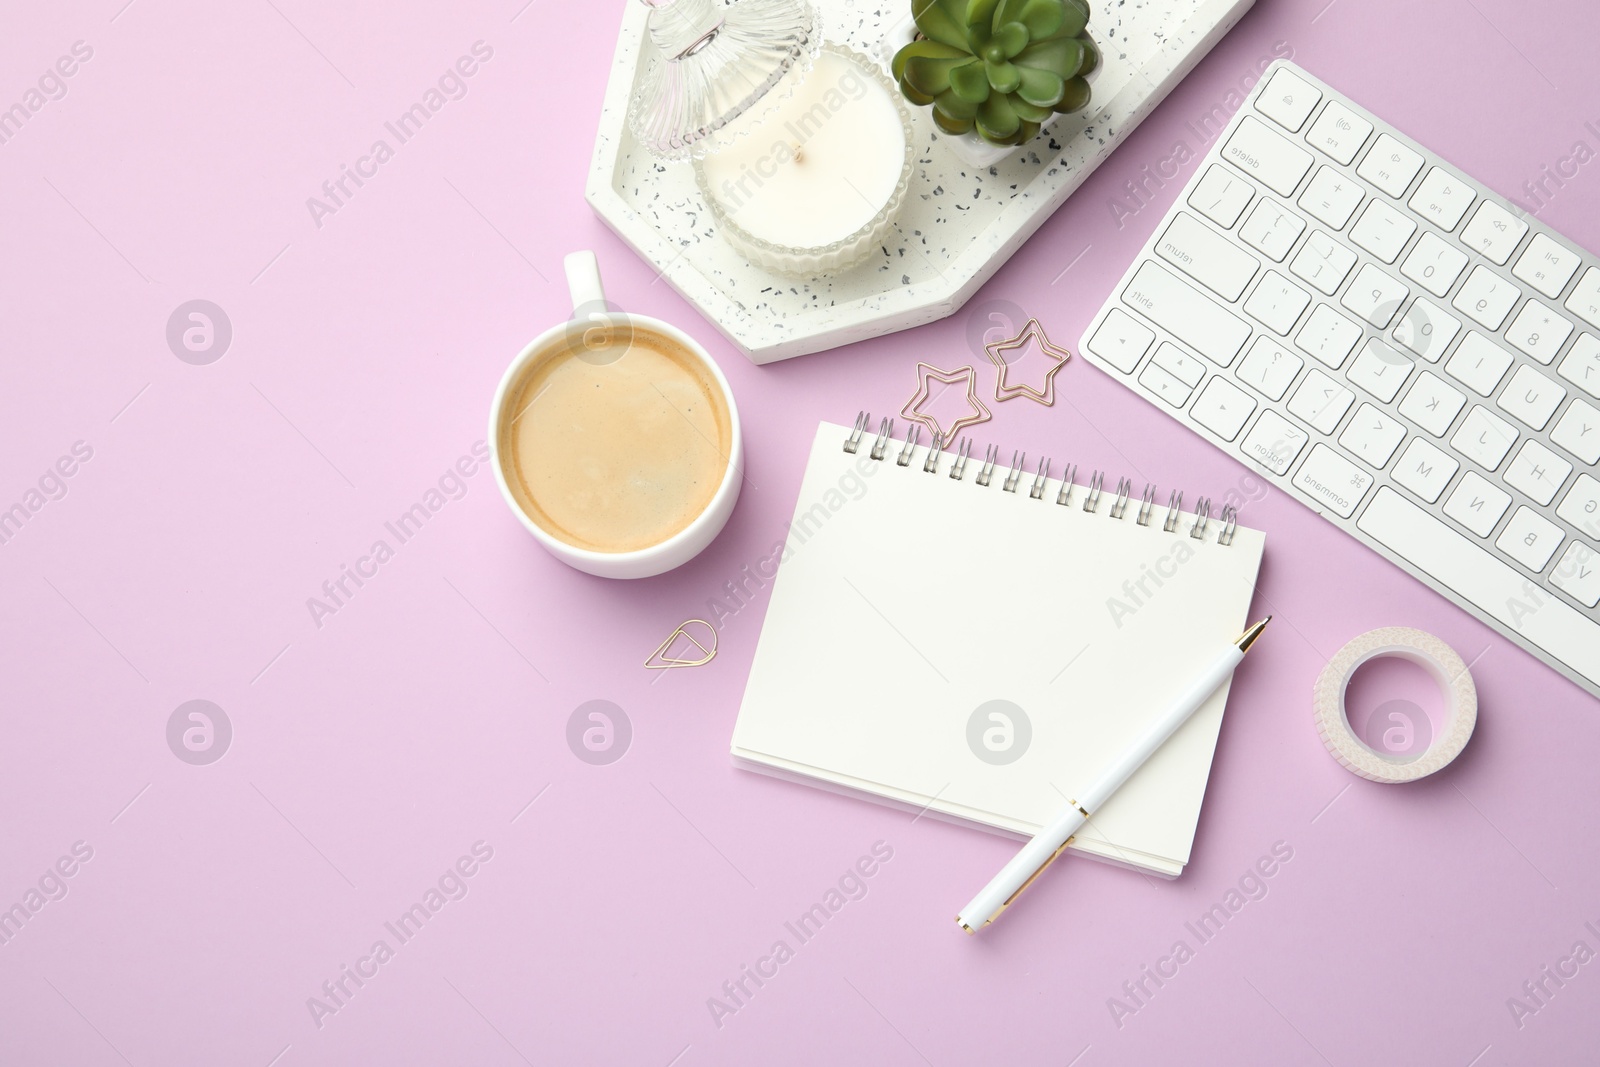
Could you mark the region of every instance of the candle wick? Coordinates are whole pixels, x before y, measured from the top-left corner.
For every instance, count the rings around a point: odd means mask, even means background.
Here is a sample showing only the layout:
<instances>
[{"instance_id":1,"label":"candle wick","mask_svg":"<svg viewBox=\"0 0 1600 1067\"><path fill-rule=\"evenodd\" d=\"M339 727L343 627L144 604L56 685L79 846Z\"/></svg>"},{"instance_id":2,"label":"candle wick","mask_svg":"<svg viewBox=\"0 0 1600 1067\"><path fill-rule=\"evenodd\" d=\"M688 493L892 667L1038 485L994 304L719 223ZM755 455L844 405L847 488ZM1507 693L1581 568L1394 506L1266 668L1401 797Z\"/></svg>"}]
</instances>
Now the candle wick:
<instances>
[{"instance_id":1,"label":"candle wick","mask_svg":"<svg viewBox=\"0 0 1600 1067\"><path fill-rule=\"evenodd\" d=\"M796 163L800 163L804 161L803 147L797 144L794 149L793 158Z\"/></svg>"}]
</instances>

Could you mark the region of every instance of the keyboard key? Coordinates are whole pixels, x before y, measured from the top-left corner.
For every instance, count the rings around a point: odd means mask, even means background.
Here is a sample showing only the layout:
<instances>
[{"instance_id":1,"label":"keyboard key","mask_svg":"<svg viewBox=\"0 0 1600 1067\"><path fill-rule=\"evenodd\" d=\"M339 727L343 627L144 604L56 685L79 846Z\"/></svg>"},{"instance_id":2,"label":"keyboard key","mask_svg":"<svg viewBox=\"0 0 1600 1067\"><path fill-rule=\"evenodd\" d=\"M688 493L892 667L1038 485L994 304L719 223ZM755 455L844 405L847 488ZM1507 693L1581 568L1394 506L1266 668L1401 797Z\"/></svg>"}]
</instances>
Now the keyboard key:
<instances>
[{"instance_id":1,"label":"keyboard key","mask_svg":"<svg viewBox=\"0 0 1600 1067\"><path fill-rule=\"evenodd\" d=\"M1377 338L1371 338L1346 373L1346 377L1385 403L1392 402L1416 364Z\"/></svg>"},{"instance_id":2,"label":"keyboard key","mask_svg":"<svg viewBox=\"0 0 1600 1067\"><path fill-rule=\"evenodd\" d=\"M1537 440L1528 439L1509 464L1503 476L1507 483L1523 492L1540 505L1549 505L1572 470L1572 465Z\"/></svg>"},{"instance_id":3,"label":"keyboard key","mask_svg":"<svg viewBox=\"0 0 1600 1067\"><path fill-rule=\"evenodd\" d=\"M1343 282L1357 260L1356 254L1320 229L1312 233L1290 264L1291 272L1308 282L1324 294L1331 296Z\"/></svg>"},{"instance_id":4,"label":"keyboard key","mask_svg":"<svg viewBox=\"0 0 1600 1067\"><path fill-rule=\"evenodd\" d=\"M1585 273L1564 304L1565 308L1582 319L1591 326L1600 329L1600 267L1591 267Z\"/></svg>"},{"instance_id":5,"label":"keyboard key","mask_svg":"<svg viewBox=\"0 0 1600 1067\"><path fill-rule=\"evenodd\" d=\"M1467 471L1444 507L1444 512L1482 539L1492 532L1511 503L1511 496L1473 471Z\"/></svg>"},{"instance_id":6,"label":"keyboard key","mask_svg":"<svg viewBox=\"0 0 1600 1067\"><path fill-rule=\"evenodd\" d=\"M1531 298L1523 307L1506 331L1506 340L1516 348L1543 364L1549 364L1573 330L1572 324L1540 301Z\"/></svg>"},{"instance_id":7,"label":"keyboard key","mask_svg":"<svg viewBox=\"0 0 1600 1067\"><path fill-rule=\"evenodd\" d=\"M1287 351L1265 335L1258 335L1249 352L1240 364L1236 373L1240 380L1255 388L1272 401L1280 401L1304 364L1300 357Z\"/></svg>"},{"instance_id":8,"label":"keyboard key","mask_svg":"<svg viewBox=\"0 0 1600 1067\"><path fill-rule=\"evenodd\" d=\"M1221 366L1230 365L1252 332L1250 327L1209 298L1159 265L1145 261L1121 296L1124 302L1141 309L1151 320L1191 346L1195 351Z\"/></svg>"},{"instance_id":9,"label":"keyboard key","mask_svg":"<svg viewBox=\"0 0 1600 1067\"><path fill-rule=\"evenodd\" d=\"M1364 192L1359 183L1352 180L1336 169L1323 164L1318 170L1297 203L1303 209L1320 221L1336 230L1342 230L1363 198Z\"/></svg>"},{"instance_id":10,"label":"keyboard key","mask_svg":"<svg viewBox=\"0 0 1600 1067\"><path fill-rule=\"evenodd\" d=\"M1514 560L1537 573L1542 571L1563 539L1561 529L1524 505L1516 510L1496 541L1495 546Z\"/></svg>"},{"instance_id":11,"label":"keyboard key","mask_svg":"<svg viewBox=\"0 0 1600 1067\"><path fill-rule=\"evenodd\" d=\"M1175 376L1157 365L1152 360L1139 375L1138 381L1154 394L1175 408L1182 408L1192 394L1192 389Z\"/></svg>"},{"instance_id":12,"label":"keyboard key","mask_svg":"<svg viewBox=\"0 0 1600 1067\"><path fill-rule=\"evenodd\" d=\"M1565 449L1582 462L1592 466L1600 463L1600 412L1582 400L1575 400L1567 409L1551 433L1551 440ZM1595 535L1600 538L1600 530Z\"/></svg>"},{"instance_id":13,"label":"keyboard key","mask_svg":"<svg viewBox=\"0 0 1600 1067\"><path fill-rule=\"evenodd\" d=\"M1222 151L1223 157L1282 196L1291 195L1313 163L1312 155L1270 129L1252 116L1246 116L1235 129Z\"/></svg>"},{"instance_id":14,"label":"keyboard key","mask_svg":"<svg viewBox=\"0 0 1600 1067\"><path fill-rule=\"evenodd\" d=\"M1360 529L1426 574L1555 659L1591 680L1600 679L1600 626L1560 600L1547 597L1537 602L1537 610L1529 610L1525 577L1514 568L1487 555L1475 544L1387 487L1381 488L1357 525Z\"/></svg>"},{"instance_id":15,"label":"keyboard key","mask_svg":"<svg viewBox=\"0 0 1600 1067\"><path fill-rule=\"evenodd\" d=\"M1521 290L1494 272L1480 265L1472 271L1452 302L1452 307L1464 313L1492 332L1498 331L1510 310L1521 296Z\"/></svg>"},{"instance_id":16,"label":"keyboard key","mask_svg":"<svg viewBox=\"0 0 1600 1067\"><path fill-rule=\"evenodd\" d=\"M1307 433L1271 409L1265 409L1241 445L1241 452L1248 458L1276 475L1285 474L1308 440Z\"/></svg>"},{"instance_id":17,"label":"keyboard key","mask_svg":"<svg viewBox=\"0 0 1600 1067\"><path fill-rule=\"evenodd\" d=\"M1364 264L1349 288L1341 299L1342 304L1378 329L1386 329L1409 293L1409 289L1391 276L1370 264Z\"/></svg>"},{"instance_id":18,"label":"keyboard key","mask_svg":"<svg viewBox=\"0 0 1600 1067\"><path fill-rule=\"evenodd\" d=\"M1349 165L1374 129L1369 122L1338 101L1330 101L1313 124L1306 137L1306 141L1342 165Z\"/></svg>"},{"instance_id":19,"label":"keyboard key","mask_svg":"<svg viewBox=\"0 0 1600 1067\"><path fill-rule=\"evenodd\" d=\"M1262 198L1257 203L1246 222L1240 227L1239 236L1244 242L1256 248L1276 262L1281 262L1305 228L1305 221L1270 199Z\"/></svg>"},{"instance_id":20,"label":"keyboard key","mask_svg":"<svg viewBox=\"0 0 1600 1067\"><path fill-rule=\"evenodd\" d=\"M1527 365L1518 368L1506 388L1497 399L1496 405L1536 431L1542 431L1566 394L1566 390Z\"/></svg>"},{"instance_id":21,"label":"keyboard key","mask_svg":"<svg viewBox=\"0 0 1600 1067\"><path fill-rule=\"evenodd\" d=\"M1313 311L1295 338L1296 346L1332 368L1340 368L1362 336L1362 328L1324 304L1319 304Z\"/></svg>"},{"instance_id":22,"label":"keyboard key","mask_svg":"<svg viewBox=\"0 0 1600 1067\"><path fill-rule=\"evenodd\" d=\"M1372 476L1325 444L1315 445L1293 480L1293 484L1320 507L1324 507L1343 518L1350 518L1374 480Z\"/></svg>"},{"instance_id":23,"label":"keyboard key","mask_svg":"<svg viewBox=\"0 0 1600 1067\"><path fill-rule=\"evenodd\" d=\"M1600 482L1590 475L1582 473L1568 491L1557 509L1557 515L1590 539L1600 539Z\"/></svg>"},{"instance_id":24,"label":"keyboard key","mask_svg":"<svg viewBox=\"0 0 1600 1067\"><path fill-rule=\"evenodd\" d=\"M1470 331L1445 365L1446 372L1484 397L1491 394L1513 362L1512 354L1476 331Z\"/></svg>"},{"instance_id":25,"label":"keyboard key","mask_svg":"<svg viewBox=\"0 0 1600 1067\"><path fill-rule=\"evenodd\" d=\"M1437 167L1432 167L1408 203L1410 208L1445 231L1453 231L1478 194L1467 183Z\"/></svg>"},{"instance_id":26,"label":"keyboard key","mask_svg":"<svg viewBox=\"0 0 1600 1067\"><path fill-rule=\"evenodd\" d=\"M1513 269L1515 276L1551 299L1557 298L1581 263L1581 256L1541 233L1535 235Z\"/></svg>"},{"instance_id":27,"label":"keyboard key","mask_svg":"<svg viewBox=\"0 0 1600 1067\"><path fill-rule=\"evenodd\" d=\"M1424 372L1399 406L1399 412L1435 437L1442 437L1465 404L1465 396L1431 372Z\"/></svg>"},{"instance_id":28,"label":"keyboard key","mask_svg":"<svg viewBox=\"0 0 1600 1067\"><path fill-rule=\"evenodd\" d=\"M1353 243L1366 250L1385 263L1393 263L1417 228L1416 223L1386 202L1375 199L1368 202L1367 208L1351 231L1350 238Z\"/></svg>"},{"instance_id":29,"label":"keyboard key","mask_svg":"<svg viewBox=\"0 0 1600 1067\"><path fill-rule=\"evenodd\" d=\"M1179 212L1155 246L1157 254L1229 301L1236 301L1259 268L1258 261L1231 241L1185 212Z\"/></svg>"},{"instance_id":30,"label":"keyboard key","mask_svg":"<svg viewBox=\"0 0 1600 1067\"><path fill-rule=\"evenodd\" d=\"M1505 264L1528 229L1527 224L1493 201L1483 201L1461 235L1462 242L1497 265Z\"/></svg>"},{"instance_id":31,"label":"keyboard key","mask_svg":"<svg viewBox=\"0 0 1600 1067\"><path fill-rule=\"evenodd\" d=\"M1549 579L1551 585L1562 590L1587 607L1593 608L1600 604L1600 556L1595 550L1579 541L1572 541L1560 561L1552 572Z\"/></svg>"},{"instance_id":32,"label":"keyboard key","mask_svg":"<svg viewBox=\"0 0 1600 1067\"><path fill-rule=\"evenodd\" d=\"M1423 439L1413 438L1395 466L1392 476L1397 483L1413 491L1424 501L1430 504L1435 503L1459 467L1459 462Z\"/></svg>"},{"instance_id":33,"label":"keyboard key","mask_svg":"<svg viewBox=\"0 0 1600 1067\"><path fill-rule=\"evenodd\" d=\"M1451 440L1452 449L1473 460L1489 471L1496 470L1517 438L1517 431L1508 423L1480 406L1474 405Z\"/></svg>"},{"instance_id":34,"label":"keyboard key","mask_svg":"<svg viewBox=\"0 0 1600 1067\"><path fill-rule=\"evenodd\" d=\"M1213 163L1188 197L1188 204L1225 229L1231 229L1256 191L1249 184L1226 168Z\"/></svg>"},{"instance_id":35,"label":"keyboard key","mask_svg":"<svg viewBox=\"0 0 1600 1067\"><path fill-rule=\"evenodd\" d=\"M1339 443L1352 455L1379 471L1386 465L1405 435L1404 426L1372 405L1363 403L1338 439Z\"/></svg>"},{"instance_id":36,"label":"keyboard key","mask_svg":"<svg viewBox=\"0 0 1600 1067\"><path fill-rule=\"evenodd\" d=\"M1311 300L1309 294L1276 271L1268 271L1244 305L1244 310L1269 328L1282 335L1287 334Z\"/></svg>"},{"instance_id":37,"label":"keyboard key","mask_svg":"<svg viewBox=\"0 0 1600 1067\"><path fill-rule=\"evenodd\" d=\"M1088 344L1090 351L1125 374L1131 372L1149 348L1155 337L1154 333L1119 308L1111 308Z\"/></svg>"},{"instance_id":38,"label":"keyboard key","mask_svg":"<svg viewBox=\"0 0 1600 1067\"><path fill-rule=\"evenodd\" d=\"M1400 198L1424 163L1423 157L1385 132L1380 135L1358 169L1358 175L1370 182L1391 197Z\"/></svg>"},{"instance_id":39,"label":"keyboard key","mask_svg":"<svg viewBox=\"0 0 1600 1067\"><path fill-rule=\"evenodd\" d=\"M1581 334L1558 369L1559 375L1593 396L1600 397L1600 342L1592 334Z\"/></svg>"},{"instance_id":40,"label":"keyboard key","mask_svg":"<svg viewBox=\"0 0 1600 1067\"><path fill-rule=\"evenodd\" d=\"M1298 131L1320 99L1322 94L1318 90L1287 70L1279 68L1257 97L1255 108L1292 133Z\"/></svg>"},{"instance_id":41,"label":"keyboard key","mask_svg":"<svg viewBox=\"0 0 1600 1067\"><path fill-rule=\"evenodd\" d=\"M1197 358L1188 354L1169 342L1162 342L1152 359L1152 363L1167 371L1191 388L1198 386L1205 373L1205 365Z\"/></svg>"},{"instance_id":42,"label":"keyboard key","mask_svg":"<svg viewBox=\"0 0 1600 1067\"><path fill-rule=\"evenodd\" d=\"M1468 261L1468 255L1431 232L1426 232L1417 242L1401 267L1401 273L1436 296L1443 297L1453 286Z\"/></svg>"},{"instance_id":43,"label":"keyboard key","mask_svg":"<svg viewBox=\"0 0 1600 1067\"><path fill-rule=\"evenodd\" d=\"M1312 369L1290 399L1287 410L1323 434L1331 434L1354 401L1354 392L1319 370Z\"/></svg>"},{"instance_id":44,"label":"keyboard key","mask_svg":"<svg viewBox=\"0 0 1600 1067\"><path fill-rule=\"evenodd\" d=\"M1221 376L1214 376L1201 393L1190 410L1190 415L1194 421L1211 430L1224 440L1231 441L1236 437L1257 404L1243 391Z\"/></svg>"},{"instance_id":45,"label":"keyboard key","mask_svg":"<svg viewBox=\"0 0 1600 1067\"><path fill-rule=\"evenodd\" d=\"M1437 363L1461 328L1460 321L1430 301L1420 297L1412 303L1393 330L1392 336L1402 346L1428 361Z\"/></svg>"}]
</instances>

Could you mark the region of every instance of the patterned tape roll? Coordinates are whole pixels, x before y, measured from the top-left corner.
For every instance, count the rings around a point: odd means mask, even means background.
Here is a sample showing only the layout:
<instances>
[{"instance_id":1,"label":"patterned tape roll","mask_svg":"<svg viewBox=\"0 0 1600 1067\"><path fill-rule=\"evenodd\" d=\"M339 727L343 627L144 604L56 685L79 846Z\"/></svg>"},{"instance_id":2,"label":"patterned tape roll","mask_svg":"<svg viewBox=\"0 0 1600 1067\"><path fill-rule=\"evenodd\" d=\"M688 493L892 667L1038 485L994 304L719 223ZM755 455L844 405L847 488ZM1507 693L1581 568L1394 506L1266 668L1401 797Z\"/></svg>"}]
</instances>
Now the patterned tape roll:
<instances>
[{"instance_id":1,"label":"patterned tape roll","mask_svg":"<svg viewBox=\"0 0 1600 1067\"><path fill-rule=\"evenodd\" d=\"M1454 650L1433 634L1404 626L1376 629L1356 637L1337 652L1318 677L1314 690L1314 710L1318 732L1329 751L1347 769L1374 782L1395 783L1414 781L1440 770L1458 756L1472 736L1477 716L1477 691L1466 665ZM1354 734L1345 704L1346 689L1354 673L1366 662L1382 656L1396 656L1420 664L1435 678L1446 701L1445 723L1435 739L1420 756L1402 761L1379 753Z\"/></svg>"}]
</instances>

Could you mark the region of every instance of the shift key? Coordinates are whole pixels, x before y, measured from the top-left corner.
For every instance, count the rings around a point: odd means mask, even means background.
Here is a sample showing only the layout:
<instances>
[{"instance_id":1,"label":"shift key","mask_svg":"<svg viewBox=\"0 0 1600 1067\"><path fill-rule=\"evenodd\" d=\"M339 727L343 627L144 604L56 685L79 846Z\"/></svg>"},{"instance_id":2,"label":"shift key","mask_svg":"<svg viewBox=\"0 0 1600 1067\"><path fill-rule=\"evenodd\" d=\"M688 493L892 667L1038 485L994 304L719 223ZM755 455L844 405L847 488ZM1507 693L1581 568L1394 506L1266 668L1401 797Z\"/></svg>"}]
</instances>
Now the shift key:
<instances>
[{"instance_id":1,"label":"shift key","mask_svg":"<svg viewBox=\"0 0 1600 1067\"><path fill-rule=\"evenodd\" d=\"M1229 366L1251 334L1251 329L1244 321L1227 311L1214 300L1152 261L1145 260L1123 293L1122 298L1127 305L1138 309L1153 322L1188 344L1190 348L1220 366Z\"/></svg>"},{"instance_id":2,"label":"shift key","mask_svg":"<svg viewBox=\"0 0 1600 1067\"><path fill-rule=\"evenodd\" d=\"M1155 250L1164 259L1230 302L1237 300L1259 268L1257 259L1185 212L1178 212L1156 245Z\"/></svg>"}]
</instances>

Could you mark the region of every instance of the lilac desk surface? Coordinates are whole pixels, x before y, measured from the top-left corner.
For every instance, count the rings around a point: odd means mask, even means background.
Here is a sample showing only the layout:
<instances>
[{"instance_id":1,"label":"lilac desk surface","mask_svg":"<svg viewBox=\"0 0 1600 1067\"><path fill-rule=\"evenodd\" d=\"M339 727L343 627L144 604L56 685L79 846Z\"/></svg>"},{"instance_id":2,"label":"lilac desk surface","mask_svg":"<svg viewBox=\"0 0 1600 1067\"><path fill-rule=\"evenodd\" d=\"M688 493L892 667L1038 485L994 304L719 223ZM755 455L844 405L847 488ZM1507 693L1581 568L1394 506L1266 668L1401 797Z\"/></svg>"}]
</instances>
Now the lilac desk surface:
<instances>
[{"instance_id":1,"label":"lilac desk surface","mask_svg":"<svg viewBox=\"0 0 1600 1067\"><path fill-rule=\"evenodd\" d=\"M962 937L950 916L1014 847L1000 839L733 770L726 747L767 599L726 618L714 664L664 675L641 669L647 652L781 537L816 420L899 408L920 358L967 363L969 327L1009 301L1071 346L1193 166L1119 226L1110 207L1139 169L1200 143L1192 126L1285 41L1296 59L1507 195L1597 138L1600 98L1591 5L1539 0L1519 18L1506 6L1265 0L959 316L915 331L762 369L749 365L589 214L581 195L618 6L482 0L453 5L99 0L32 9L0 35L0 105L10 105L80 39L94 53L0 150L4 203L0 504L21 503L60 456L93 452L0 550L3 607L0 903L41 904L0 949L0 1062L10 1065L680 1063L1592 1063L1600 1036L1600 962L1586 962L1531 1015L1507 1004L1582 943L1600 951L1600 708L1575 687L1275 490L1253 495L1244 514L1270 538L1256 609L1280 621L1237 680L1190 871L1170 884L1085 861L1063 863L984 938ZM704 339L731 378L748 427L749 484L726 532L699 560L659 580L610 584L558 566L513 522L486 471L477 471L404 543L386 529L480 441L496 377L528 336L566 313L561 254L596 248L616 303L682 323ZM1354 780L1325 754L1311 726L1308 692L1325 659L1356 632L1397 623L1434 630L1474 663L1483 709L1472 747L1446 774L1405 789ZM1006 403L978 439L1221 495L1247 474L1080 360L1060 373L1056 407ZM233 337L222 359L200 367L175 358L164 333L174 308L198 297L224 308ZM626 709L632 746L610 766L581 763L565 741L569 715L592 698ZM176 759L165 730L176 707L213 700L233 724L227 755L207 767ZM1538 213L1585 248L1600 248L1600 164L1588 163ZM493 54L406 144L385 129L480 39ZM786 929L879 841L893 856L809 941ZM305 201L383 137L395 151L336 212L314 221ZM1276 847L1293 855L1219 931L1202 940L1189 928ZM314 621L306 601L383 539L394 552L336 612ZM476 844L491 852L409 939L388 929ZM707 1004L783 940L793 955L720 1020Z\"/></svg>"}]
</instances>

